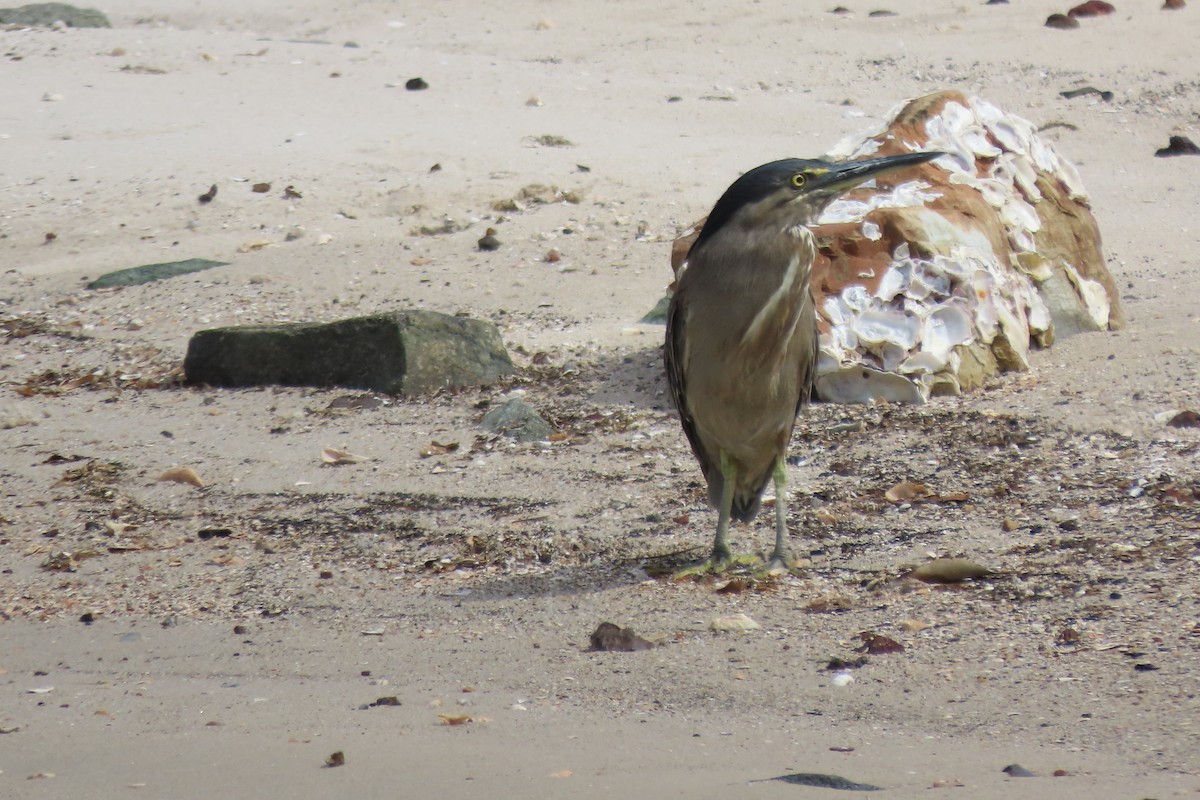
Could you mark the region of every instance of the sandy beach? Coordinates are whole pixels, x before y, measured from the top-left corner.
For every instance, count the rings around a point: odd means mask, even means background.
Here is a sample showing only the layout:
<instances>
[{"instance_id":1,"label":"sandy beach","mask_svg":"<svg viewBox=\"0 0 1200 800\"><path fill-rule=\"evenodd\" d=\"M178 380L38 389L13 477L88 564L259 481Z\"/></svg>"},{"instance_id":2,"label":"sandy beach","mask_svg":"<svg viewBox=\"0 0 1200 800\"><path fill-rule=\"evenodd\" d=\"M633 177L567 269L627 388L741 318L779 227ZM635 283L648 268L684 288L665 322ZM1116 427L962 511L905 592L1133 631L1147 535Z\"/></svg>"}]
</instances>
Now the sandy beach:
<instances>
[{"instance_id":1,"label":"sandy beach","mask_svg":"<svg viewBox=\"0 0 1200 800\"><path fill-rule=\"evenodd\" d=\"M898 0L869 4L696 3L474 2L165 2L101 6L112 28L0 28L0 795L6 798L513 797L840 797L856 793L763 780L796 772L838 775L899 797L1166 798L1200 793L1200 428L1166 425L1181 410L1200 411L1200 157L1155 158L1173 134L1200 140L1200 86L1194 70L1199 8L1128 2L1069 31L1042 24L1070 6L1039 0L996 4ZM1122 330L1065 338L981 391L916 406L812 406L792 440L792 548L807 559L804 574L738 590L662 576L709 548L716 517L665 390L661 326L639 324L671 283L670 246L744 170L781 157L814 157L882 125L904 100L944 89L962 91L1031 121L1084 179L1128 323ZM503 384L337 410L348 389L187 387L179 379L190 335L218 325L331 320L409 307L466 315L496 323L518 370ZM484 409L523 396L563 435L523 445L479 429ZM196 257L228 265L124 289L87 290L86 283L114 269ZM984 579L944 586L913 581L910 568L938 555L966 558L993 571ZM632 628L658 646L642 652L589 652L589 634L604 620ZM883 493L902 480L919 481L947 500L897 505ZM772 529L768 515L732 533L735 551L765 549ZM762 627L741 633L712 632L713 619L742 612ZM903 652L863 652L865 631L895 639ZM203 487L157 478L179 466L193 469ZM323 464L325 447L365 456L359 463ZM1060 92L1087 86L1113 93L1066 98ZM500 249L476 247L492 227Z\"/></svg>"}]
</instances>

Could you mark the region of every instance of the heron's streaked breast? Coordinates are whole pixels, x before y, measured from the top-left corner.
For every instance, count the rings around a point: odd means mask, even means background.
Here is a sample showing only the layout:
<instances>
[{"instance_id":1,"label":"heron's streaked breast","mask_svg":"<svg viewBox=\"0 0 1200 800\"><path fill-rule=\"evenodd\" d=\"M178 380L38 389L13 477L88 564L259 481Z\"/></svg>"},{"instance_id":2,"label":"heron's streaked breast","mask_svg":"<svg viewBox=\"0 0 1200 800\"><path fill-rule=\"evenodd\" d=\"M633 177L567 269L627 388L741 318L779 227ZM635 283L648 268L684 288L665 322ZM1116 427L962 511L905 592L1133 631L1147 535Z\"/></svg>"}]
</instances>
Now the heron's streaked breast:
<instances>
[{"instance_id":1,"label":"heron's streaked breast","mask_svg":"<svg viewBox=\"0 0 1200 800\"><path fill-rule=\"evenodd\" d=\"M779 283L755 314L740 340L740 349L747 355L754 354L752 360L760 363L781 357L790 345L796 322L805 303L811 302L809 295L811 265L816 253L815 238L804 225L795 225L786 229L786 234L796 242L786 267L779 275ZM774 351L769 353L763 350L768 347Z\"/></svg>"}]
</instances>

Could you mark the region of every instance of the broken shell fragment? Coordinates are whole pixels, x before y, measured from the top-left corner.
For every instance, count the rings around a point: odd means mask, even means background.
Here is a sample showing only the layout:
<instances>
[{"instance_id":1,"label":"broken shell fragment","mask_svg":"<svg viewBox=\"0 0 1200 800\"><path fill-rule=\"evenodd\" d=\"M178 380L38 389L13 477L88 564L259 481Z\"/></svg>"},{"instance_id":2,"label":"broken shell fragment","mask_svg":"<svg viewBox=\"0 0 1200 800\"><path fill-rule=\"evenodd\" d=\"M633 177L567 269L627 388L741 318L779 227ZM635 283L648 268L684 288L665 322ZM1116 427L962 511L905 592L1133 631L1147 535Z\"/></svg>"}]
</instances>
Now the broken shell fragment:
<instances>
[{"instance_id":1,"label":"broken shell fragment","mask_svg":"<svg viewBox=\"0 0 1200 800\"><path fill-rule=\"evenodd\" d=\"M321 456L323 464L332 465L337 465L361 463L372 460L369 457L356 454L337 448L327 447L322 450Z\"/></svg>"},{"instance_id":2,"label":"broken shell fragment","mask_svg":"<svg viewBox=\"0 0 1200 800\"><path fill-rule=\"evenodd\" d=\"M904 503L927 498L932 496L933 492L925 485L911 481L903 481L888 489L885 493L885 498L889 501L895 503Z\"/></svg>"},{"instance_id":3,"label":"broken shell fragment","mask_svg":"<svg viewBox=\"0 0 1200 800\"><path fill-rule=\"evenodd\" d=\"M197 488L204 488L205 484L196 471L189 467L179 467L166 470L156 478L156 481L161 482L165 481L189 484Z\"/></svg>"}]
</instances>

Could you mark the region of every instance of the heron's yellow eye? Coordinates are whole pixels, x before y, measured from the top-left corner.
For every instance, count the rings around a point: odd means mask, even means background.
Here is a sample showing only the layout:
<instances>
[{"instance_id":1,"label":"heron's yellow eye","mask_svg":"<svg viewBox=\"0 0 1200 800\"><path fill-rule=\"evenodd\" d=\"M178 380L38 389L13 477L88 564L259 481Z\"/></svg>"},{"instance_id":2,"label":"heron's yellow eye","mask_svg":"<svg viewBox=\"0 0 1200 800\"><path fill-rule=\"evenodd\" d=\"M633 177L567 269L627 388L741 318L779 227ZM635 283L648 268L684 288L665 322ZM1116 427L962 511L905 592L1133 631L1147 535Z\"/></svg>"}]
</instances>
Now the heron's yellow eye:
<instances>
[{"instance_id":1,"label":"heron's yellow eye","mask_svg":"<svg viewBox=\"0 0 1200 800\"><path fill-rule=\"evenodd\" d=\"M797 173L792 176L791 181L793 187L798 189L804 187L808 180L807 175L803 173Z\"/></svg>"}]
</instances>

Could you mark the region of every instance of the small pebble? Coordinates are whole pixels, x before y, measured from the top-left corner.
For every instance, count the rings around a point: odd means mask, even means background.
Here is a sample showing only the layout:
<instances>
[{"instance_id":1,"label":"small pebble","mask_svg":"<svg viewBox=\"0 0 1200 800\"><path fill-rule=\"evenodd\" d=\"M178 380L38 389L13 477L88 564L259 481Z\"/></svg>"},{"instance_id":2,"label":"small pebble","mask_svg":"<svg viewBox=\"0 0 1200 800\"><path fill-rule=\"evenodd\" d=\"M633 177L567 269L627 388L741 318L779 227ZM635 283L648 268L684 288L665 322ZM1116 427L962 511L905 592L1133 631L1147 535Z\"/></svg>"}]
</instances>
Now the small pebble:
<instances>
[{"instance_id":1,"label":"small pebble","mask_svg":"<svg viewBox=\"0 0 1200 800\"><path fill-rule=\"evenodd\" d=\"M1112 5L1102 0L1088 0L1088 1L1074 7L1068 11L1068 15L1075 18L1082 17L1089 17L1105 15L1113 13L1115 9Z\"/></svg>"},{"instance_id":2,"label":"small pebble","mask_svg":"<svg viewBox=\"0 0 1200 800\"><path fill-rule=\"evenodd\" d=\"M496 231L490 227L484 236L478 240L477 244L479 251L494 251L499 249L501 245L500 240L495 235Z\"/></svg>"},{"instance_id":3,"label":"small pebble","mask_svg":"<svg viewBox=\"0 0 1200 800\"><path fill-rule=\"evenodd\" d=\"M1050 15L1045 22L1045 27L1060 29L1071 29L1080 27L1080 23L1076 19L1065 14L1058 13Z\"/></svg>"},{"instance_id":4,"label":"small pebble","mask_svg":"<svg viewBox=\"0 0 1200 800\"><path fill-rule=\"evenodd\" d=\"M406 81L405 88L410 91L420 91L429 88L429 84L421 77L416 77Z\"/></svg>"},{"instance_id":5,"label":"small pebble","mask_svg":"<svg viewBox=\"0 0 1200 800\"><path fill-rule=\"evenodd\" d=\"M1018 764L1014 763L1007 766L1001 771L1013 777L1036 777L1035 773L1025 768Z\"/></svg>"}]
</instances>

